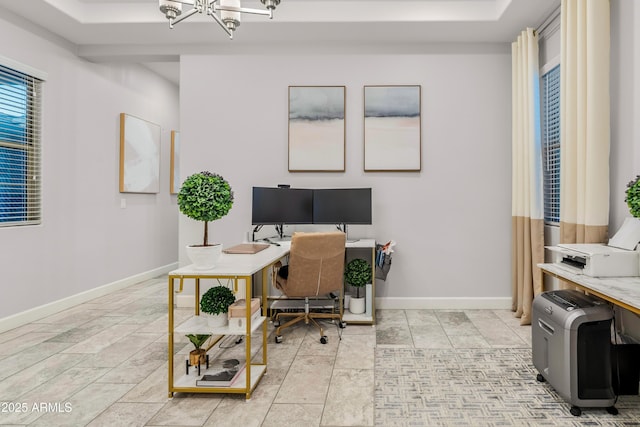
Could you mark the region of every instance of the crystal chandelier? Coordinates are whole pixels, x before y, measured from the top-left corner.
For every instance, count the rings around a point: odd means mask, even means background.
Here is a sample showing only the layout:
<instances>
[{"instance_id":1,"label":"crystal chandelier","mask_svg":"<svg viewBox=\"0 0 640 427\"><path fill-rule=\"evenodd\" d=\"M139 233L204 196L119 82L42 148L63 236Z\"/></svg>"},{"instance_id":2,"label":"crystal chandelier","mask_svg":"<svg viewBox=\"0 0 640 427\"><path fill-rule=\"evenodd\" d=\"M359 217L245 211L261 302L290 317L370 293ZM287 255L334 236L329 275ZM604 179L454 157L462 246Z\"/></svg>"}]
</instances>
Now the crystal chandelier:
<instances>
[{"instance_id":1,"label":"crystal chandelier","mask_svg":"<svg viewBox=\"0 0 640 427\"><path fill-rule=\"evenodd\" d=\"M273 11L279 4L281 0L260 0L267 10L247 8L242 8L240 0L159 0L159 9L169 21L170 28L185 19L197 13L205 13L213 18L229 36L233 40L233 33L240 25L242 13L245 13L268 16L271 20L273 17ZM183 15L182 10L182 4L193 6L187 11Z\"/></svg>"}]
</instances>

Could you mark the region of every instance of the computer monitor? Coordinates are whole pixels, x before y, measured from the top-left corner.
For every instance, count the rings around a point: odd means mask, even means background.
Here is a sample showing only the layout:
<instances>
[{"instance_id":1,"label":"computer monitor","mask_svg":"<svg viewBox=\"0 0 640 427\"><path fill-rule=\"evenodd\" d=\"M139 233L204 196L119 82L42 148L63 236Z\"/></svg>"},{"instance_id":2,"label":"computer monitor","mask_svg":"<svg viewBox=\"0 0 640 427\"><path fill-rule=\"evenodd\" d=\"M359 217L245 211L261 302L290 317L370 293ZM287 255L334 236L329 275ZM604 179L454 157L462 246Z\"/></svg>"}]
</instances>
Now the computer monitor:
<instances>
[{"instance_id":1,"label":"computer monitor","mask_svg":"<svg viewBox=\"0 0 640 427\"><path fill-rule=\"evenodd\" d=\"M253 187L252 206L252 225L303 224L311 224L313 221L313 211L312 207L313 199L313 193L311 189L276 188L266 187Z\"/></svg>"},{"instance_id":2,"label":"computer monitor","mask_svg":"<svg viewBox=\"0 0 640 427\"><path fill-rule=\"evenodd\" d=\"M313 189L313 224L372 224L372 217L371 188L344 188L340 189Z\"/></svg>"}]
</instances>

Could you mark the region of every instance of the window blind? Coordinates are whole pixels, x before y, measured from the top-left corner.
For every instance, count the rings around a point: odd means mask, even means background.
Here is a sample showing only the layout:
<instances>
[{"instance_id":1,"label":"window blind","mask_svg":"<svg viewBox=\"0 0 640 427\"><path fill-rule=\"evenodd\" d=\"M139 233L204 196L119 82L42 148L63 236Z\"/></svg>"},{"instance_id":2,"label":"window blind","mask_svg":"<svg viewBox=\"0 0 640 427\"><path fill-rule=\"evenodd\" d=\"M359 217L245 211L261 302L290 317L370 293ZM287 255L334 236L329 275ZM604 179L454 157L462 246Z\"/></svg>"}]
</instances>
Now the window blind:
<instances>
[{"instance_id":1,"label":"window blind","mask_svg":"<svg viewBox=\"0 0 640 427\"><path fill-rule=\"evenodd\" d=\"M545 221L552 223L559 223L560 219L560 108L560 65L553 68L542 76L542 143L543 165L544 195L544 211Z\"/></svg>"},{"instance_id":2,"label":"window blind","mask_svg":"<svg viewBox=\"0 0 640 427\"><path fill-rule=\"evenodd\" d=\"M0 65L0 226L39 224L41 219L41 80L16 70Z\"/></svg>"}]
</instances>

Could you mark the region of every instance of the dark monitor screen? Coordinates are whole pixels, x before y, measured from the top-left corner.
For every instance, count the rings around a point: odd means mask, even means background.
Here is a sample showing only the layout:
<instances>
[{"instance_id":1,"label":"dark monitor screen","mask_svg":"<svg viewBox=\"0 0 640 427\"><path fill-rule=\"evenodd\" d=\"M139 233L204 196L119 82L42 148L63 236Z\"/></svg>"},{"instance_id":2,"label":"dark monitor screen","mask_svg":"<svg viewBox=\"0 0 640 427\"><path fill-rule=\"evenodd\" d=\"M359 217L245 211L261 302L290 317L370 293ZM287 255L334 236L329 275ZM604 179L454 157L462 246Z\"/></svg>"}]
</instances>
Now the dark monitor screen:
<instances>
[{"instance_id":1,"label":"dark monitor screen","mask_svg":"<svg viewBox=\"0 0 640 427\"><path fill-rule=\"evenodd\" d=\"M372 216L371 188L350 188L346 189L317 189L313 190L313 224L372 224Z\"/></svg>"},{"instance_id":2,"label":"dark monitor screen","mask_svg":"<svg viewBox=\"0 0 640 427\"><path fill-rule=\"evenodd\" d=\"M252 225L259 225L284 224L311 224L313 211L312 207L313 199L313 194L311 189L274 188L267 187L253 187L252 208Z\"/></svg>"}]
</instances>

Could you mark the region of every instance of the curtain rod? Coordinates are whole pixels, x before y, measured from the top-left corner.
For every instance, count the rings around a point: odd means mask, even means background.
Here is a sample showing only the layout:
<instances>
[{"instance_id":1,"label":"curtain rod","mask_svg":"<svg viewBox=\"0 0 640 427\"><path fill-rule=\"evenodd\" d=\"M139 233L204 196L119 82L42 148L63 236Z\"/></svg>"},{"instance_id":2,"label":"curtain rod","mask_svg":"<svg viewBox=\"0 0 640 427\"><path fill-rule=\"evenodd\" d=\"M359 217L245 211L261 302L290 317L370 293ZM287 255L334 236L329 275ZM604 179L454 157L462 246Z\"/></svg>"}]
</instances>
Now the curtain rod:
<instances>
[{"instance_id":1,"label":"curtain rod","mask_svg":"<svg viewBox=\"0 0 640 427\"><path fill-rule=\"evenodd\" d=\"M561 7L559 6L554 10L553 10L549 16L543 20L541 24L534 30L540 37L544 37L547 31L555 32L559 28L560 24L560 19L559 19L561 12Z\"/></svg>"}]
</instances>

